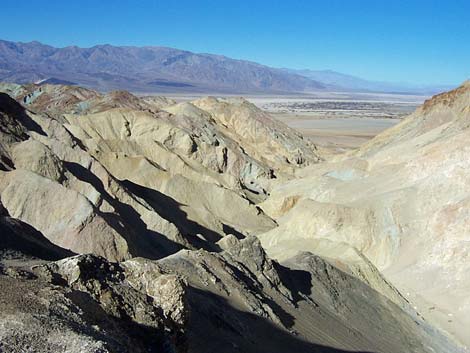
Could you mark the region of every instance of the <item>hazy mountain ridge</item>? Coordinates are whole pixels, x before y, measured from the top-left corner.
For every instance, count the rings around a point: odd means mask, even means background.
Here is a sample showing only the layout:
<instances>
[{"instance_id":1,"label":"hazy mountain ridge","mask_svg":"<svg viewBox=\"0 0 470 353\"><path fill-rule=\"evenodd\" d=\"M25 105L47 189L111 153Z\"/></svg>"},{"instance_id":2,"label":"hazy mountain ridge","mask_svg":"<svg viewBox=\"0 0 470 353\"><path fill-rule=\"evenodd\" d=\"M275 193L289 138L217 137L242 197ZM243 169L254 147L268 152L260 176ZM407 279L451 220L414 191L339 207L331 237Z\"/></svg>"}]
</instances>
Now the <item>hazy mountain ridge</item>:
<instances>
[{"instance_id":1,"label":"hazy mountain ridge","mask_svg":"<svg viewBox=\"0 0 470 353\"><path fill-rule=\"evenodd\" d=\"M183 89L187 91L254 92L301 92L321 90L327 88L323 84L299 75L286 73L282 70L268 67L257 63L233 59L218 55L198 54L187 51L164 47L139 47L100 45L89 48L80 48L75 46L56 48L36 42L18 43L0 40L0 80L21 83L35 82L42 79L53 78L57 80L64 80L101 90L124 89L136 91L151 92L168 90L175 91Z\"/></svg>"},{"instance_id":2,"label":"hazy mountain ridge","mask_svg":"<svg viewBox=\"0 0 470 353\"><path fill-rule=\"evenodd\" d=\"M422 85L396 82L374 81L368 80L355 76L331 70L289 69L285 67L284 71L290 73L300 75L315 80L324 84L343 89L362 91L394 93L407 93L434 94L446 90L452 89L455 86L445 85Z\"/></svg>"}]
</instances>

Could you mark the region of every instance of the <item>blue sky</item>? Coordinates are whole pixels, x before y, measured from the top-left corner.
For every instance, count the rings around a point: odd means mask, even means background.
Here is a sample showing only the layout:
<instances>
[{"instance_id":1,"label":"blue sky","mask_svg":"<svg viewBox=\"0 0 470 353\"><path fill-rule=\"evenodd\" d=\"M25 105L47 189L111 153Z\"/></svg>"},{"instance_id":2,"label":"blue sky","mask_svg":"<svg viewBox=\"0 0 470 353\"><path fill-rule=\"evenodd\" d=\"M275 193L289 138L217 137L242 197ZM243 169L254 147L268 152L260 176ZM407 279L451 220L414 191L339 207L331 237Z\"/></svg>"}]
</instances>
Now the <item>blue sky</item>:
<instances>
[{"instance_id":1,"label":"blue sky","mask_svg":"<svg viewBox=\"0 0 470 353\"><path fill-rule=\"evenodd\" d=\"M2 0L0 15L0 38L15 41L37 40L55 46L77 45L87 47L99 44L169 46L193 51L220 54L235 58L250 60L277 67L320 69L331 69L375 80L409 82L423 84L457 84L470 77L470 0L395 0L391 1L379 0L264 1L222 0L189 1L183 0L85 0L81 1L53 0Z\"/></svg>"}]
</instances>

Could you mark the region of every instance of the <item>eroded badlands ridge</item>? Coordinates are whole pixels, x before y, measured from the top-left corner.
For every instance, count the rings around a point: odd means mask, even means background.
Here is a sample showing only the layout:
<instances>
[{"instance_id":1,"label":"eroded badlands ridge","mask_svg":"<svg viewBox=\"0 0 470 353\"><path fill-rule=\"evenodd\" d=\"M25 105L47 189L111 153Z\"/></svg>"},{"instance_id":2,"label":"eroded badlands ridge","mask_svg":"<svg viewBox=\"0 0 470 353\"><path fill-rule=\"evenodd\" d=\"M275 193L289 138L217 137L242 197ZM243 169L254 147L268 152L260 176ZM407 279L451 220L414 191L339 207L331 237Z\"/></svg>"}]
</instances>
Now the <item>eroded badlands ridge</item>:
<instances>
[{"instance_id":1,"label":"eroded badlands ridge","mask_svg":"<svg viewBox=\"0 0 470 353\"><path fill-rule=\"evenodd\" d=\"M354 248L366 255L421 312L464 342L470 344L468 332L470 307L468 288L470 281L469 243L470 229L470 152L468 144L470 133L470 83L466 82L455 90L435 96L399 124L379 135L354 152L313 168L307 168L299 173L300 178L284 183L272 191L271 197L261 205L262 209L277 221L280 226L260 236L269 255L280 260L300 250L308 250L327 257L340 260L351 258L352 250L344 251L337 245L342 243L344 249Z\"/></svg>"},{"instance_id":2,"label":"eroded badlands ridge","mask_svg":"<svg viewBox=\"0 0 470 353\"><path fill-rule=\"evenodd\" d=\"M460 352L458 345L427 322L375 267L391 264L395 256L388 241L379 246L382 258L367 249L329 242L315 248L301 240L283 248L271 246L274 233L279 240L303 234L293 217L293 229L286 229L284 214L291 214L303 204L305 196L299 194L284 196L280 191L305 181L293 179L305 172L320 173L325 167L315 147L290 129L244 100L207 98L179 104L164 98L134 96L126 92L100 93L78 87L3 85L0 94L0 135L1 249L0 301L5 309L0 315L0 347L5 351L132 352L260 352L339 352L346 351L391 352ZM282 264L267 257L257 235L271 255L282 260ZM305 215L304 222L319 220L310 213ZM342 220L350 224L354 218Z\"/></svg>"},{"instance_id":3,"label":"eroded badlands ridge","mask_svg":"<svg viewBox=\"0 0 470 353\"><path fill-rule=\"evenodd\" d=\"M263 232L275 226L274 222L249 200L264 199L274 180L289 178L295 169L319 160L313 147L291 129L275 121L246 101L238 100L231 102L219 101L214 98L168 107L166 112L160 106L173 103L162 99L138 98L127 93L111 93L105 96L82 88L59 86L7 86L8 91L32 110L25 111L4 93L1 104L12 108L4 115L6 120L19 123L19 115L26 125L12 125L13 134L5 134L3 152L4 170L1 180L2 202L11 215L29 223L57 244L79 253L92 252L112 260L121 260L136 256L158 258L182 248L215 248L214 243L225 234L247 235ZM244 119L245 124L228 120L235 109L239 120ZM207 106L206 111L196 106Z\"/></svg>"}]
</instances>

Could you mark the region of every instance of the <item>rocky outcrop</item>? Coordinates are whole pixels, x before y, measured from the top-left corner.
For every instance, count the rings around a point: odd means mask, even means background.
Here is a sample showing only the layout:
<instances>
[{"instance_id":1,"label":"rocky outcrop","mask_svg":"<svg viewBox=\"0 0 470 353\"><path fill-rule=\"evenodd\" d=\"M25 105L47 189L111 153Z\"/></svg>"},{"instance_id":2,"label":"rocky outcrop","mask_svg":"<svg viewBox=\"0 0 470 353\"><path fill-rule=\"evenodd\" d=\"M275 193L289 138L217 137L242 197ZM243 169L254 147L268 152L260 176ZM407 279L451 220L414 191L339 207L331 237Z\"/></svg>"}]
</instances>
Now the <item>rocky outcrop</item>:
<instances>
[{"instance_id":1,"label":"rocky outcrop","mask_svg":"<svg viewBox=\"0 0 470 353\"><path fill-rule=\"evenodd\" d=\"M80 255L45 264L1 267L0 278L0 302L4 304L0 319L1 348L16 353L29 346L37 350L79 352L204 352L222 349L226 352L284 352L289 349L298 352L344 352L349 351L412 352L460 352L448 339L437 332L419 317L402 309L357 279L337 269L315 255L303 253L292 259L283 266L269 259L257 239L253 236L241 241L230 235L220 244L225 250L219 253L183 250L159 261L137 258L118 263L112 263L94 255ZM29 305L23 305L12 292L20 289Z\"/></svg>"},{"instance_id":2,"label":"rocky outcrop","mask_svg":"<svg viewBox=\"0 0 470 353\"><path fill-rule=\"evenodd\" d=\"M83 255L64 259L54 263L35 266L30 270L9 269L4 275L0 275L0 285L2 289L0 300L4 309L0 315L1 328L0 333L2 350L10 352L22 352L30 348L35 351L82 352L187 352L182 330L184 322L173 322L150 296L128 285L124 270L117 264L109 263L102 258L89 255ZM176 303L174 297L175 287L159 286L158 298L162 301L171 298L175 311L180 304L182 310L186 310L184 303ZM12 290L22 290L24 298L22 303ZM174 282L176 286L181 286L183 282ZM177 287L181 291L185 287Z\"/></svg>"}]
</instances>

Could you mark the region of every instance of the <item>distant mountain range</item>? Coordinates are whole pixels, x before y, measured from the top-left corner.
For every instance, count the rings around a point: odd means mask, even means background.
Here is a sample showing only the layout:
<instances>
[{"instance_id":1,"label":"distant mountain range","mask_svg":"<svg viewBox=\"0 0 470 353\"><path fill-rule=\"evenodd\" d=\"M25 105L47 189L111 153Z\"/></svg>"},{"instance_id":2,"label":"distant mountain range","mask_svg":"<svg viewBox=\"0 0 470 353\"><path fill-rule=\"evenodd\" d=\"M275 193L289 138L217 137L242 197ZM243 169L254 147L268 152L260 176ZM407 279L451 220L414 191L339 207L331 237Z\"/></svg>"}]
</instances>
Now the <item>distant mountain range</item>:
<instances>
[{"instance_id":1,"label":"distant mountain range","mask_svg":"<svg viewBox=\"0 0 470 353\"><path fill-rule=\"evenodd\" d=\"M284 68L285 72L298 75L315 80L329 87L335 87L352 90L353 91L360 91L404 93L412 93L431 94L448 90L454 87L454 85L421 85L406 83L401 83L374 81L364 79L354 76L330 70L311 70L305 69L301 70L291 69Z\"/></svg>"},{"instance_id":2,"label":"distant mountain range","mask_svg":"<svg viewBox=\"0 0 470 353\"><path fill-rule=\"evenodd\" d=\"M201 54L165 47L142 47L99 45L89 48L81 48L74 46L57 48L34 41L27 43L0 40L0 81L26 83L30 82L47 83L77 84L104 91L123 89L136 92L253 93L282 93L344 90L396 92L418 92L420 88L407 87L363 80L359 78L331 71L294 70L274 68L248 61L232 59L221 55Z\"/></svg>"},{"instance_id":3,"label":"distant mountain range","mask_svg":"<svg viewBox=\"0 0 470 353\"><path fill-rule=\"evenodd\" d=\"M187 51L163 47L122 47L107 45L100 45L89 48L81 48L74 46L62 48L56 48L36 42L27 43L0 41L0 80L22 83L44 80L66 81L101 90L122 89L146 92L175 91L232 92L302 92L328 89L325 85L308 78L248 61L236 60L217 55L197 54Z\"/></svg>"}]
</instances>

